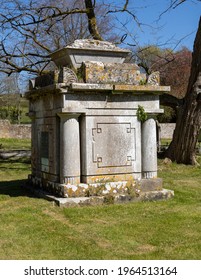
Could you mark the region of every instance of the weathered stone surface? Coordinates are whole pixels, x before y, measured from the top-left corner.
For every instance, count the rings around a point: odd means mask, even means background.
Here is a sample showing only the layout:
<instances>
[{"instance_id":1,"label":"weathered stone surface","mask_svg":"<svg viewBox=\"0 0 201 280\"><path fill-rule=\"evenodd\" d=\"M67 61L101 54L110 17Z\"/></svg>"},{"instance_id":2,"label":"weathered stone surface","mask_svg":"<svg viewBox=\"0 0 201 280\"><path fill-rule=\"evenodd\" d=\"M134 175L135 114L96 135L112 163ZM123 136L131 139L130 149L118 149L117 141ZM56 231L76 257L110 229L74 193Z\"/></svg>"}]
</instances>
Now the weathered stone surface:
<instances>
[{"instance_id":1,"label":"weathered stone surface","mask_svg":"<svg viewBox=\"0 0 201 280\"><path fill-rule=\"evenodd\" d=\"M29 88L30 90L35 89L36 89L50 85L51 85L58 82L58 71L50 71L49 73L45 74L42 75L37 77L34 79L29 80Z\"/></svg>"},{"instance_id":2,"label":"weathered stone surface","mask_svg":"<svg viewBox=\"0 0 201 280\"><path fill-rule=\"evenodd\" d=\"M126 181L120 181L116 182L98 183L89 184L85 184L71 185L72 184L63 185L63 196L68 197L82 197L101 196L123 194L127 193L130 189L130 184Z\"/></svg>"},{"instance_id":3,"label":"weathered stone surface","mask_svg":"<svg viewBox=\"0 0 201 280\"><path fill-rule=\"evenodd\" d=\"M19 124L11 124L9 120L0 120L0 138L11 138L26 139L30 139L31 137L31 126L30 124L24 125L26 124L17 125Z\"/></svg>"},{"instance_id":4,"label":"weathered stone surface","mask_svg":"<svg viewBox=\"0 0 201 280\"><path fill-rule=\"evenodd\" d=\"M51 71L48 73L37 77L33 80L30 80L29 83L29 88L30 90L37 89L49 86L49 85L53 85L58 83L62 83L69 84L78 82L78 80L77 76L73 70L67 67L62 67L61 69L53 71Z\"/></svg>"},{"instance_id":5,"label":"weathered stone surface","mask_svg":"<svg viewBox=\"0 0 201 280\"><path fill-rule=\"evenodd\" d=\"M81 110L87 115L102 116L106 115L115 116L126 116L135 115L139 105L143 106L146 111L151 113L160 112L159 105L159 99L158 95L138 94L133 94L129 92L126 92L122 94L114 94L108 91L108 87L105 85L99 84L97 88L106 86L107 90L100 92L95 88L89 91L86 88L86 91L82 90L78 91L73 89L72 91L68 91L65 96L65 99L63 111L77 111ZM87 85L86 83L82 85ZM127 108L127 110L124 109Z\"/></svg>"},{"instance_id":6,"label":"weathered stone surface","mask_svg":"<svg viewBox=\"0 0 201 280\"><path fill-rule=\"evenodd\" d=\"M128 194L123 194L111 196L88 197L66 198L58 198L51 196L46 195L45 199L46 198L49 200L53 200L58 206L63 207L72 207L91 206L109 204L116 204L132 202L152 201L159 200L165 200L170 199L174 197L174 192L170 190L164 189L163 189L159 191L150 191L141 193L139 196L131 196Z\"/></svg>"},{"instance_id":7,"label":"weathered stone surface","mask_svg":"<svg viewBox=\"0 0 201 280\"><path fill-rule=\"evenodd\" d=\"M103 41L90 39L77 39L72 44L68 46L66 46L70 48L81 49L88 50L86 49L94 50L98 50L113 51L126 52L126 53L130 52L129 50L120 48L115 45L112 43L107 41Z\"/></svg>"},{"instance_id":8,"label":"weathered stone surface","mask_svg":"<svg viewBox=\"0 0 201 280\"><path fill-rule=\"evenodd\" d=\"M114 180L117 174L120 180L136 179L140 177L141 167L141 151L140 128L140 123L135 116L83 116L80 123L82 139L81 146L83 147L81 152L82 164L82 179L84 183L94 183L96 178L100 180L105 181L113 179Z\"/></svg>"},{"instance_id":9,"label":"weathered stone surface","mask_svg":"<svg viewBox=\"0 0 201 280\"><path fill-rule=\"evenodd\" d=\"M146 111L155 112L159 109L159 99L157 95L148 95L136 96L128 93L119 95L112 94L108 95L107 90L101 94L96 93L96 83L93 87L91 94L84 91L78 92L71 87L67 87L68 91L61 92L60 94L50 93L33 100L30 107L31 111L34 112L33 119L33 129L32 171L34 175L43 179L39 184L48 185L44 182L53 182L58 183L65 182L77 186L80 181L89 184L116 181L129 181L140 179L142 175L141 160L141 125L136 116L136 112L139 104L143 106ZM49 152L48 161L41 158L40 150L41 136L43 132L47 132L49 136ZM67 128L65 134L62 123L62 118L57 117L62 115L68 118L83 111L76 123L76 130ZM55 186L51 189L60 196L67 195L66 188ZM109 85L99 84L98 87L107 87ZM80 86L79 83L73 83L72 85ZM75 142L75 131L78 136ZM85 85L89 88L90 84L82 84L81 85ZM81 136L79 141L79 132ZM79 144L81 148L79 152Z\"/></svg>"},{"instance_id":10,"label":"weathered stone surface","mask_svg":"<svg viewBox=\"0 0 201 280\"><path fill-rule=\"evenodd\" d=\"M145 92L149 92L153 94L155 93L160 94L162 94L170 91L170 87L168 86L148 85L150 84L144 85L127 85L121 84L123 85L114 85L114 91L126 92L126 91L142 93Z\"/></svg>"},{"instance_id":11,"label":"weathered stone surface","mask_svg":"<svg viewBox=\"0 0 201 280\"><path fill-rule=\"evenodd\" d=\"M122 64L118 63L108 63L89 61L91 62L83 62L82 70L83 74L84 81L87 83L103 83L122 84L122 83L126 84L137 85L141 82L146 80L146 76L145 74L141 74L138 66L134 64L130 64L126 63Z\"/></svg>"},{"instance_id":12,"label":"weathered stone surface","mask_svg":"<svg viewBox=\"0 0 201 280\"><path fill-rule=\"evenodd\" d=\"M169 190L165 189L154 191L141 192L141 193L137 195L133 195L128 193L122 194L117 194L101 196L77 197L68 197L64 198L52 195L43 190L39 188L38 189L30 187L30 185L26 184L28 185L23 186L27 188L37 196L48 200L51 201L60 207L70 207L91 206L109 204L116 204L132 202L149 201L170 199L174 197L174 191Z\"/></svg>"},{"instance_id":13,"label":"weathered stone surface","mask_svg":"<svg viewBox=\"0 0 201 280\"><path fill-rule=\"evenodd\" d=\"M139 186L139 191L142 192L155 191L162 190L162 179L160 178L155 178L153 179L141 179Z\"/></svg>"},{"instance_id":14,"label":"weathered stone surface","mask_svg":"<svg viewBox=\"0 0 201 280\"><path fill-rule=\"evenodd\" d=\"M170 88L159 86L158 80L153 84L144 84L143 76L136 65L122 63L129 51L120 49L109 43L89 40L85 41L77 41L73 44L51 55L60 69L53 72L50 76L38 79L26 96L30 99L30 115L32 119L32 174L30 178L33 185L47 190L61 197L70 197L75 198L89 196L90 200L80 199L79 204L101 203L131 201L135 199L149 199L147 191L152 193L153 197L161 197L161 181L156 179L152 181L148 178L157 178L156 137L156 132L153 125L149 126L150 120L142 125L137 116L138 105L142 106L146 113L150 116L160 112L159 103L159 94L170 90ZM73 73L73 68L80 68ZM80 67L83 63L83 73ZM67 64L72 69L66 68ZM148 181L143 181L145 177Z\"/></svg>"},{"instance_id":15,"label":"weathered stone surface","mask_svg":"<svg viewBox=\"0 0 201 280\"><path fill-rule=\"evenodd\" d=\"M163 139L172 139L174 131L176 124L174 123L160 123L160 127L161 137Z\"/></svg>"},{"instance_id":16,"label":"weathered stone surface","mask_svg":"<svg viewBox=\"0 0 201 280\"><path fill-rule=\"evenodd\" d=\"M113 85L111 84L100 84L94 83L96 84L91 83L93 84L87 83L88 84L84 83L73 83L70 85L70 89L74 91L87 91L85 92L90 91L112 91L113 89Z\"/></svg>"},{"instance_id":17,"label":"weathered stone surface","mask_svg":"<svg viewBox=\"0 0 201 280\"><path fill-rule=\"evenodd\" d=\"M139 94L148 93L155 94L162 94L170 91L170 87L168 86L164 86L144 85L138 85L118 84L112 84L106 83L108 84L92 83L72 83L69 88L75 91L106 91L104 90L112 91L115 95L115 93L119 94L119 92L123 94L125 92L127 92Z\"/></svg>"},{"instance_id":18,"label":"weathered stone surface","mask_svg":"<svg viewBox=\"0 0 201 280\"><path fill-rule=\"evenodd\" d=\"M62 67L59 72L58 81L58 83L64 83L69 84L73 83L78 82L78 79L76 73L71 69L67 67Z\"/></svg>"},{"instance_id":19,"label":"weathered stone surface","mask_svg":"<svg viewBox=\"0 0 201 280\"><path fill-rule=\"evenodd\" d=\"M76 184L80 183L80 139L79 124L78 120L79 114L59 114L60 118L60 183L65 184Z\"/></svg>"},{"instance_id":20,"label":"weathered stone surface","mask_svg":"<svg viewBox=\"0 0 201 280\"><path fill-rule=\"evenodd\" d=\"M155 85L159 86L160 84L160 74L158 71L156 72L151 73L148 77L147 84L154 85Z\"/></svg>"},{"instance_id":21,"label":"weathered stone surface","mask_svg":"<svg viewBox=\"0 0 201 280\"><path fill-rule=\"evenodd\" d=\"M157 176L157 159L156 132L156 123L154 119L147 119L142 125L142 171L143 177L147 179L156 178Z\"/></svg>"},{"instance_id":22,"label":"weathered stone surface","mask_svg":"<svg viewBox=\"0 0 201 280\"><path fill-rule=\"evenodd\" d=\"M122 49L117 47L113 44L108 42L95 40L89 40L76 40L73 44L69 45L62 49L55 52L50 55L55 64L59 67L67 66L76 69L80 67L83 61L98 61L111 63L109 62L117 63L123 63L125 59L130 52L129 50Z\"/></svg>"}]
</instances>

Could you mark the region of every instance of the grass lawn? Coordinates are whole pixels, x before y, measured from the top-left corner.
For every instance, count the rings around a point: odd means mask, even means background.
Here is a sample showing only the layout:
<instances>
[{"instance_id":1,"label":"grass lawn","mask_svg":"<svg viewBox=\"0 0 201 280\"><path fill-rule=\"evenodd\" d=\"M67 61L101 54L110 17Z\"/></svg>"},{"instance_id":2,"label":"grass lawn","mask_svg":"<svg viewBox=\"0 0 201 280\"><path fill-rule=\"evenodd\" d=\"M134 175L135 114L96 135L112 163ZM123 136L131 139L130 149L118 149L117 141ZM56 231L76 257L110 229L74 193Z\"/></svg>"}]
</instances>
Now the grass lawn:
<instances>
[{"instance_id":1,"label":"grass lawn","mask_svg":"<svg viewBox=\"0 0 201 280\"><path fill-rule=\"evenodd\" d=\"M33 197L20 186L30 172L30 165L28 161L22 159L17 161L5 160L0 161L0 247L0 259L117 259L201 259L201 168L174 164L166 165L159 161L159 177L163 178L165 187L175 191L175 198L167 201L132 203L128 204L75 208L60 208L45 200Z\"/></svg>"},{"instance_id":2,"label":"grass lawn","mask_svg":"<svg viewBox=\"0 0 201 280\"><path fill-rule=\"evenodd\" d=\"M31 149L31 146L30 139L22 139L6 138L0 138L0 149L3 150L9 150L7 149L11 150L18 149L23 149L28 150L26 149Z\"/></svg>"}]
</instances>

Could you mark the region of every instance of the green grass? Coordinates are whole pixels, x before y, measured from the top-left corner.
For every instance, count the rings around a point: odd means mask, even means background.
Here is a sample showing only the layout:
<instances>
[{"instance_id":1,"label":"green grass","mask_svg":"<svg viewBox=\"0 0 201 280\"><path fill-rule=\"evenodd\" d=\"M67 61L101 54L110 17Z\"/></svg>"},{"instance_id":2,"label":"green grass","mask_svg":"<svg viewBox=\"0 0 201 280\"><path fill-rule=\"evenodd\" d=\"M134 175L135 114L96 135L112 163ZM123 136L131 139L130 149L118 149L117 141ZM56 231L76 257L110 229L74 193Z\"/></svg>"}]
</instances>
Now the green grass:
<instances>
[{"instance_id":1,"label":"green grass","mask_svg":"<svg viewBox=\"0 0 201 280\"><path fill-rule=\"evenodd\" d=\"M31 120L29 116L27 116L27 114L29 111L29 102L26 98L22 97L21 96L20 103L21 117L20 122L23 124L30 124L31 122Z\"/></svg>"},{"instance_id":2,"label":"green grass","mask_svg":"<svg viewBox=\"0 0 201 280\"><path fill-rule=\"evenodd\" d=\"M165 138L161 139L161 145L169 145L171 143L171 139L170 139Z\"/></svg>"},{"instance_id":3,"label":"green grass","mask_svg":"<svg viewBox=\"0 0 201 280\"><path fill-rule=\"evenodd\" d=\"M0 259L201 259L201 220L200 216L201 210L201 168L174 164L166 165L159 161L159 176L163 178L165 187L175 191L175 198L167 201L132 203L128 204L75 208L60 208L43 199L32 197L30 193L22 188L22 184L30 172L30 164L25 160L15 161L0 161L0 247Z\"/></svg>"},{"instance_id":4,"label":"green grass","mask_svg":"<svg viewBox=\"0 0 201 280\"><path fill-rule=\"evenodd\" d=\"M28 108L24 107L22 107L21 110L20 124L31 124L31 120L29 116L27 116L28 111L29 112Z\"/></svg>"},{"instance_id":5,"label":"green grass","mask_svg":"<svg viewBox=\"0 0 201 280\"><path fill-rule=\"evenodd\" d=\"M22 149L31 149L31 140L29 139L23 139L7 138L0 138L0 141L1 149L5 150Z\"/></svg>"}]
</instances>

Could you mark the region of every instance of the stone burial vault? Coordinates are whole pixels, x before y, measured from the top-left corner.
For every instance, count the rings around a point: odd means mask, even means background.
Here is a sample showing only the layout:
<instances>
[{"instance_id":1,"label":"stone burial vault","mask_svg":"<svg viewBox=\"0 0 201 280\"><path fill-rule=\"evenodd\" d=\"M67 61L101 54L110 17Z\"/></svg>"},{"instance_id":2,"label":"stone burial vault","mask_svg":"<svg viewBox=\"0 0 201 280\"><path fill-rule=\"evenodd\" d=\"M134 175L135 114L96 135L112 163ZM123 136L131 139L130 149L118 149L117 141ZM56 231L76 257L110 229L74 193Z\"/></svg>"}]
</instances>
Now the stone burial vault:
<instances>
[{"instance_id":1,"label":"stone burial vault","mask_svg":"<svg viewBox=\"0 0 201 280\"><path fill-rule=\"evenodd\" d=\"M29 183L35 188L42 188L57 197L66 198L84 203L120 202L134 199L138 200L164 198L170 198L174 192L162 189L162 180L157 177L157 148L155 115L164 111L159 108L159 95L170 90L168 86L159 86L159 72L152 73L148 78L142 73L136 64L124 63L125 59L129 55L129 50L119 48L108 42L93 40L77 40L72 44L51 54L51 58L57 66L57 70L49 72L30 81L30 88L26 95L30 102L29 115L32 121L32 173L29 177ZM142 117L147 116L146 120Z\"/></svg>"}]
</instances>

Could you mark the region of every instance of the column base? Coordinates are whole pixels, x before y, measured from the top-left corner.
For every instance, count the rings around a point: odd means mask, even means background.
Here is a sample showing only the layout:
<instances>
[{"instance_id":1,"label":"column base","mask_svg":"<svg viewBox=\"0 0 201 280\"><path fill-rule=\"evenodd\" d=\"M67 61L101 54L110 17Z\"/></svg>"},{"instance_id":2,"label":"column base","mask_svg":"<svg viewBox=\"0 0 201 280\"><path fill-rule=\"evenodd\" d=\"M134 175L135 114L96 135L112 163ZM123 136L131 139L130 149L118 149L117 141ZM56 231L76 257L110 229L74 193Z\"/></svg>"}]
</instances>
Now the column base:
<instances>
[{"instance_id":1,"label":"column base","mask_svg":"<svg viewBox=\"0 0 201 280\"><path fill-rule=\"evenodd\" d=\"M153 179L157 178L157 171L143 171L142 173L142 177L146 179Z\"/></svg>"},{"instance_id":2,"label":"column base","mask_svg":"<svg viewBox=\"0 0 201 280\"><path fill-rule=\"evenodd\" d=\"M67 184L76 185L80 183L80 176L73 176L69 177L64 177L62 180L62 184Z\"/></svg>"}]
</instances>

